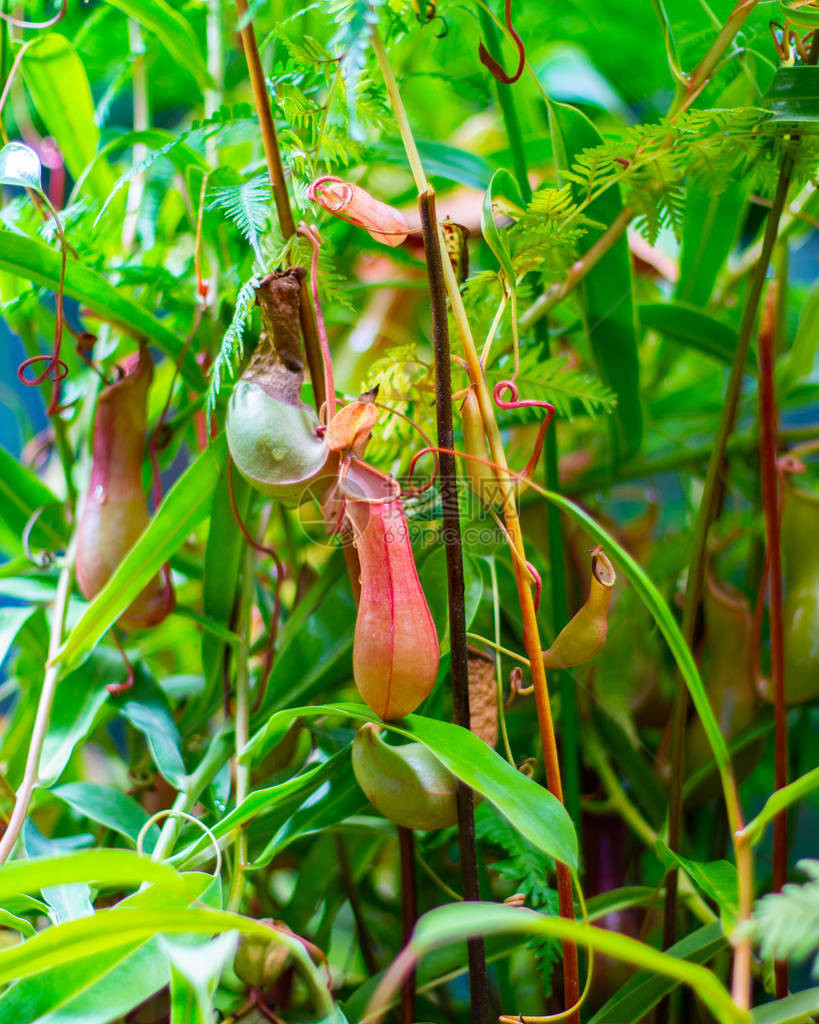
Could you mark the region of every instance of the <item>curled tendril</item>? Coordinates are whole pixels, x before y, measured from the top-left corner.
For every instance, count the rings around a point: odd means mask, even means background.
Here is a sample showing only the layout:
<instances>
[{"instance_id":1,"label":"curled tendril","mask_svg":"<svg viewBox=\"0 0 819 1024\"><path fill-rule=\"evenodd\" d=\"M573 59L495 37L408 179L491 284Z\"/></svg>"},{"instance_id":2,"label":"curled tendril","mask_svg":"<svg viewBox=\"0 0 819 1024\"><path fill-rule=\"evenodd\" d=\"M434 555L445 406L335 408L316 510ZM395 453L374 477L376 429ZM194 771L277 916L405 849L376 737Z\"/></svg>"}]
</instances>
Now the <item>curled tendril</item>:
<instances>
[{"instance_id":1,"label":"curled tendril","mask_svg":"<svg viewBox=\"0 0 819 1024\"><path fill-rule=\"evenodd\" d=\"M31 29L43 29L50 28L59 23L67 12L67 8L68 0L63 0L59 11L49 19L41 22L34 22L18 19L0 10L0 19L18 28Z\"/></svg>"},{"instance_id":2,"label":"curled tendril","mask_svg":"<svg viewBox=\"0 0 819 1024\"><path fill-rule=\"evenodd\" d=\"M544 409L546 414L539 428L532 454L521 475L525 479L531 478L539 460L544 444L546 431L555 415L556 410L554 405L544 400L527 399L523 400L519 399L517 385L511 380L502 380L496 384L493 390L493 399L498 407L505 410L513 410L521 408L537 408ZM501 397L505 391L511 394L511 400L506 401Z\"/></svg>"},{"instance_id":3,"label":"curled tendril","mask_svg":"<svg viewBox=\"0 0 819 1024\"><path fill-rule=\"evenodd\" d=\"M47 568L55 561L55 553L49 550L44 550L36 553L32 551L30 544L32 532L43 512L48 508L60 503L52 503L38 507L27 520L22 534L21 541L25 555L32 564L42 569Z\"/></svg>"},{"instance_id":4,"label":"curled tendril","mask_svg":"<svg viewBox=\"0 0 819 1024\"><path fill-rule=\"evenodd\" d=\"M507 74L503 67L496 59L491 56L482 42L479 46L479 58L483 64L498 82L508 85L515 83L522 75L526 61L525 47L521 38L513 27L511 19L511 0L505 0L505 22L507 31L514 41L518 51L518 65L516 71L511 75Z\"/></svg>"}]
</instances>

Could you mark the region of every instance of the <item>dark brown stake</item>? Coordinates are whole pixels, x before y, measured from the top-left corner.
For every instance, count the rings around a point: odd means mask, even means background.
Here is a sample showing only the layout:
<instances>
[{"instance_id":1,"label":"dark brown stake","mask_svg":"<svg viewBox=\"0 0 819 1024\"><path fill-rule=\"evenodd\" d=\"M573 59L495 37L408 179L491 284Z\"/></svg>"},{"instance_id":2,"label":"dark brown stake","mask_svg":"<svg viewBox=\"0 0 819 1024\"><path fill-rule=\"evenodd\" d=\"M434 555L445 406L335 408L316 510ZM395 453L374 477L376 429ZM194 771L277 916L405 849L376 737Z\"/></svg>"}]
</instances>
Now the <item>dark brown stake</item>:
<instances>
[{"instance_id":1,"label":"dark brown stake","mask_svg":"<svg viewBox=\"0 0 819 1024\"><path fill-rule=\"evenodd\" d=\"M454 440L453 431L449 336L441 253L433 191L429 190L419 196L419 206L429 281L436 377L437 440L440 449L439 466L446 560L454 721L460 726L469 729L468 662L465 619L464 582L455 457L451 454ZM457 787L459 838L463 895L466 900L480 900L474 819L473 791L459 781ZM468 952L472 1024L488 1024L489 994L483 939L473 939L468 942Z\"/></svg>"},{"instance_id":2,"label":"dark brown stake","mask_svg":"<svg viewBox=\"0 0 819 1024\"><path fill-rule=\"evenodd\" d=\"M402 943L405 947L409 940L417 919L417 888L413 830L398 825L401 873L402 911ZM414 969L403 982L401 992L401 1024L411 1024L415 1021L416 983L416 973Z\"/></svg>"}]
</instances>

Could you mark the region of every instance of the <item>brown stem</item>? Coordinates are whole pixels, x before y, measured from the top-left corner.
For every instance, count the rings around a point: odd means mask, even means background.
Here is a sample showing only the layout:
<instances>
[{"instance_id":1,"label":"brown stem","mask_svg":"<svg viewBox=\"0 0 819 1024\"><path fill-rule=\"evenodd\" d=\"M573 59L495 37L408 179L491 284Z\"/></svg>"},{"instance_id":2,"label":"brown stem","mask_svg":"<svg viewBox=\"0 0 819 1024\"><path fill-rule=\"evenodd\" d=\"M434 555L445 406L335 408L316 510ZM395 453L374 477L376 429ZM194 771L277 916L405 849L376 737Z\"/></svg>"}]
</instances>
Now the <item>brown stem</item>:
<instances>
[{"instance_id":1,"label":"brown stem","mask_svg":"<svg viewBox=\"0 0 819 1024\"><path fill-rule=\"evenodd\" d=\"M468 659L464 596L464 581L455 457L443 451L439 458L440 483L447 568L447 585L450 627L451 666L454 721L469 730ZM436 376L437 445L442 449L452 449L454 444L450 366L450 348L442 258L433 191L429 188L419 196L419 208L423 234L430 289ZM459 782L457 789L458 820L463 894L466 900L480 900L474 818L473 795L471 789ZM468 944L468 950L472 1019L477 1024L488 1022L488 985L484 946L481 939L471 939Z\"/></svg>"},{"instance_id":2,"label":"brown stem","mask_svg":"<svg viewBox=\"0 0 819 1024\"><path fill-rule=\"evenodd\" d=\"M769 617L771 660L770 673L773 693L775 734L774 789L779 790L787 784L787 726L785 705L782 570L780 538L781 524L777 463L777 444L778 418L774 386L774 373L778 286L774 281L769 288L764 310L759 339L759 444L763 516L765 521L767 560L769 571ZM774 820L773 871L773 892L780 892L786 880L787 866L787 813L784 809ZM788 964L783 961L775 964L776 998L781 999L788 995Z\"/></svg>"},{"instance_id":3,"label":"brown stem","mask_svg":"<svg viewBox=\"0 0 819 1024\"><path fill-rule=\"evenodd\" d=\"M409 941L417 919L417 889L413 830L398 825L401 871L402 915L402 943L405 948ZM408 973L402 984L401 993L401 1024L412 1024L415 1020L416 985L416 972L414 970Z\"/></svg>"},{"instance_id":4,"label":"brown stem","mask_svg":"<svg viewBox=\"0 0 819 1024\"><path fill-rule=\"evenodd\" d=\"M286 240L295 234L296 228L289 201L282 162L269 98L253 23L249 17L247 0L234 0L239 23L246 22L240 32L259 121L268 172L273 190L279 227ZM301 281L300 317L306 355L315 397L316 408L320 409L326 399L323 366L315 322L305 281Z\"/></svg>"},{"instance_id":5,"label":"brown stem","mask_svg":"<svg viewBox=\"0 0 819 1024\"><path fill-rule=\"evenodd\" d=\"M734 8L706 54L689 77L685 91L680 96L679 101L675 103L670 113L671 117L688 109L708 82L723 54L759 0L738 0Z\"/></svg>"}]
</instances>

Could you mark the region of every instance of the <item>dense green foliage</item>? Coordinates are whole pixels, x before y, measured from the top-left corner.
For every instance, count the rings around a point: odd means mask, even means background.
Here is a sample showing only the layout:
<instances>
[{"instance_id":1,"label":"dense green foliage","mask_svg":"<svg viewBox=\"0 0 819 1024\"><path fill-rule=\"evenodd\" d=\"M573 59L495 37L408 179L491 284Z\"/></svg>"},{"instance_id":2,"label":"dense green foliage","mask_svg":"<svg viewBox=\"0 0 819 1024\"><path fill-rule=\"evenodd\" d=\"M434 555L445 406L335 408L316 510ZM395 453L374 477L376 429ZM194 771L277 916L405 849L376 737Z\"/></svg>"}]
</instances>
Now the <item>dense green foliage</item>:
<instances>
[{"instance_id":1,"label":"dense green foliage","mask_svg":"<svg viewBox=\"0 0 819 1024\"><path fill-rule=\"evenodd\" d=\"M403 1021L467 1022L564 1010L566 939L577 944L588 991L575 1022L803 1021L819 1011L817 731L819 727L819 568L815 449L819 449L819 252L817 4L714 0L516 0L509 7L527 62L515 83L497 82L479 44L511 72L518 57L499 0L236 0L70 0L53 26L25 27L62 12L54 2L0 3L0 184L0 818L0 1024L360 1021L380 1009ZM389 744L419 743L474 793L477 869L470 877L468 822L431 831L398 829L368 802L353 772L352 741L362 723L377 722L353 682L359 570L315 499L290 508L253 490L231 465L224 427L234 385L265 341L258 297L272 271L306 268L301 314L309 367L322 369L309 295L322 304L340 406L377 386L380 409L365 460L401 482L412 550L441 651L436 685L414 713L385 725ZM410 461L437 438L435 342L428 277L441 275L419 226L414 147L444 217L469 230L459 292L448 289L455 448L479 459L458 461L464 595L452 594L440 476L422 491L433 457ZM594 545L601 545L617 573L605 627L583 625L589 655L548 676L554 734L526 653L548 648L587 598ZM310 198L310 182L329 174L354 183L404 216L409 238L392 248ZM485 506L470 485L483 470L497 489L532 456L547 404L556 410L530 483ZM137 386L130 358L146 345L152 361L144 438L109 396ZM459 725L454 693L463 634L449 608L462 608L469 642L473 733ZM776 695L779 605L768 563L782 527L786 708ZM460 411L468 389L488 394L474 448ZM483 937L490 999L480 1002L474 948L470 976L465 938ZM311 296L312 239L287 227L291 219L319 227L318 296ZM123 489L150 518L105 519ZM162 606L154 624L133 619L145 587ZM82 517L94 508L101 548L89 555ZM556 732L564 803L556 797L550 747ZM262 60L264 97L251 89L253 48ZM422 918L407 944L401 915ZM300 397L312 408L317 390L308 376ZM401 981L415 964L415 1004ZM559 905L573 884L574 920ZM390 600L412 583L390 578ZM484 904L460 900L471 883Z\"/></svg>"}]
</instances>

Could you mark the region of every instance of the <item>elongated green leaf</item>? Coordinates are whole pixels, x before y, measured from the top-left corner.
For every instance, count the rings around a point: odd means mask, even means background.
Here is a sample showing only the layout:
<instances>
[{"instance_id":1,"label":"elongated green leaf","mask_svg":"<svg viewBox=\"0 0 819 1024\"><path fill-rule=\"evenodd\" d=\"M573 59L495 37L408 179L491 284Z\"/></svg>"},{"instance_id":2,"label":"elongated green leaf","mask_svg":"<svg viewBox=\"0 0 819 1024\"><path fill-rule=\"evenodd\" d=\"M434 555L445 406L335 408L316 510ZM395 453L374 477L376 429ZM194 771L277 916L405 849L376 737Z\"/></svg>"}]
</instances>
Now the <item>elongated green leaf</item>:
<instances>
[{"instance_id":1,"label":"elongated green leaf","mask_svg":"<svg viewBox=\"0 0 819 1024\"><path fill-rule=\"evenodd\" d=\"M711 971L697 964L658 950L634 939L594 926L557 917L544 916L526 909L509 907L495 903L476 903L465 902L437 908L422 916L417 923L409 944L397 962L409 970L415 961L434 949L475 936L483 937L509 932L568 940L692 987L708 1006L715 1019L723 1024L749 1024L750 1014L736 1005L728 992ZM393 974L393 981L400 982L397 969Z\"/></svg>"},{"instance_id":2,"label":"elongated green leaf","mask_svg":"<svg viewBox=\"0 0 819 1024\"><path fill-rule=\"evenodd\" d=\"M645 328L657 331L669 339L713 357L728 365L732 363L737 337L735 329L690 305L681 302L642 304L638 310L640 323ZM756 355L752 350L747 357L746 367L749 372L756 372Z\"/></svg>"},{"instance_id":3,"label":"elongated green leaf","mask_svg":"<svg viewBox=\"0 0 819 1024\"><path fill-rule=\"evenodd\" d=\"M101 849L55 857L8 862L0 871L0 904L19 894L39 891L44 886L89 882L109 886L125 886L151 882L176 890L186 890L185 878L169 867L127 850Z\"/></svg>"},{"instance_id":4,"label":"elongated green leaf","mask_svg":"<svg viewBox=\"0 0 819 1024\"><path fill-rule=\"evenodd\" d=\"M45 32L38 36L28 47L22 62L23 76L39 114L59 148L69 172L76 179L94 159L99 142L99 131L95 122L92 96L84 66L68 38L56 32ZM101 200L107 195L113 185L113 174L105 162L98 161L86 179L93 196Z\"/></svg>"},{"instance_id":5,"label":"elongated green leaf","mask_svg":"<svg viewBox=\"0 0 819 1024\"><path fill-rule=\"evenodd\" d=\"M0 908L0 927L17 931L27 937L37 933L31 923L26 919L18 916L4 909Z\"/></svg>"},{"instance_id":6,"label":"elongated green leaf","mask_svg":"<svg viewBox=\"0 0 819 1024\"><path fill-rule=\"evenodd\" d=\"M588 1024L604 1024L615 1021L625 1024L637 1024L670 992L676 987L677 981L667 976L658 975L653 971L642 970L635 974L590 1020ZM667 950L666 954L695 964L705 963L729 944L720 923L715 922L693 932Z\"/></svg>"},{"instance_id":7,"label":"elongated green leaf","mask_svg":"<svg viewBox=\"0 0 819 1024\"><path fill-rule=\"evenodd\" d=\"M210 1024L213 1019L213 997L219 977L228 960L236 951L236 939L234 935L226 934L206 943L192 944L164 939L162 944L166 951L171 964L171 1024Z\"/></svg>"},{"instance_id":8,"label":"elongated green leaf","mask_svg":"<svg viewBox=\"0 0 819 1024\"><path fill-rule=\"evenodd\" d=\"M747 824L744 831L750 836L752 843L756 843L762 836L765 828L781 811L800 799L819 788L819 766L793 782L773 793L768 799L757 816Z\"/></svg>"},{"instance_id":9,"label":"elongated green leaf","mask_svg":"<svg viewBox=\"0 0 819 1024\"><path fill-rule=\"evenodd\" d=\"M412 714L396 722L383 723L362 704L341 703L284 710L274 714L263 728L254 735L240 757L242 763L258 759L280 739L294 718L335 714L381 725L397 734L424 744L448 770L491 802L523 836L544 852L574 868L577 863L577 841L571 819L562 804L546 790L519 772L472 733L456 725Z\"/></svg>"},{"instance_id":10,"label":"elongated green leaf","mask_svg":"<svg viewBox=\"0 0 819 1024\"><path fill-rule=\"evenodd\" d=\"M427 174L433 178L439 178L482 190L486 189L494 168L485 158L468 150L435 141L416 139L418 148ZM384 136L374 141L369 148L377 162L400 164L401 168L405 166L406 158L404 147L398 139Z\"/></svg>"},{"instance_id":11,"label":"elongated green leaf","mask_svg":"<svg viewBox=\"0 0 819 1024\"><path fill-rule=\"evenodd\" d=\"M798 330L789 354L784 373L786 387L792 386L810 375L814 364L819 343L819 284L816 284L802 307Z\"/></svg>"},{"instance_id":12,"label":"elongated green leaf","mask_svg":"<svg viewBox=\"0 0 819 1024\"><path fill-rule=\"evenodd\" d=\"M53 511L61 503L56 495L29 469L20 464L6 449L0 446L0 501L4 513L0 519L0 546L5 553L14 554L23 550L22 538L26 526L34 513L41 508ZM30 542L35 550L45 547L55 550L62 549L65 537L57 527L56 518L47 514L40 516L31 534ZM0 243L0 264L3 259L3 247ZM6 235L0 236L4 243Z\"/></svg>"},{"instance_id":13,"label":"elongated green leaf","mask_svg":"<svg viewBox=\"0 0 819 1024\"><path fill-rule=\"evenodd\" d=\"M495 222L496 204L503 204L505 198L521 211L525 206L516 182L510 173L503 168L494 173L484 196L481 213L481 229L485 240L500 265L509 289L514 290L516 285L516 278L508 243Z\"/></svg>"},{"instance_id":14,"label":"elongated green leaf","mask_svg":"<svg viewBox=\"0 0 819 1024\"><path fill-rule=\"evenodd\" d=\"M285 945L309 986L313 1000L329 1021L336 1020L335 1010L324 980L297 938L270 929L254 920L230 913L202 908L157 910L128 907L100 911L92 917L70 922L49 928L23 943L0 953L0 984L30 976L80 957L95 955L110 947L112 934L118 943L140 943L158 934L201 934L208 935L235 930Z\"/></svg>"},{"instance_id":15,"label":"elongated green leaf","mask_svg":"<svg viewBox=\"0 0 819 1024\"><path fill-rule=\"evenodd\" d=\"M615 454L618 459L633 455L640 447L642 436L642 414L639 391L639 366L637 352L634 306L632 296L633 285L627 240L622 236L609 250L585 278L578 290L590 344L601 378L617 394L618 400L613 421L616 425ZM568 105L549 102L549 121L557 169L569 169L575 157L584 150L601 145L603 140L592 123L577 109ZM614 185L590 205L586 211L589 218L608 226L623 210L619 189ZM587 248L593 246L603 230L591 229L586 236Z\"/></svg>"},{"instance_id":16,"label":"elongated green leaf","mask_svg":"<svg viewBox=\"0 0 819 1024\"><path fill-rule=\"evenodd\" d=\"M58 780L76 747L93 729L110 696L105 687L110 682L121 682L124 676L122 659L117 653L100 649L73 671L68 673L59 680L49 725L41 756L39 773L42 786L52 785Z\"/></svg>"},{"instance_id":17,"label":"elongated green leaf","mask_svg":"<svg viewBox=\"0 0 819 1024\"><path fill-rule=\"evenodd\" d=\"M819 987L814 987L781 999L756 1007L751 1012L753 1024L804 1024L807 1019L816 1015L819 1010Z\"/></svg>"},{"instance_id":18,"label":"elongated green leaf","mask_svg":"<svg viewBox=\"0 0 819 1024\"><path fill-rule=\"evenodd\" d=\"M325 770L320 789L300 806L276 831L260 855L254 859L251 868L255 870L265 866L279 853L298 838L333 826L358 813L366 806L367 802L353 774L349 747L334 756L321 767Z\"/></svg>"},{"instance_id":19,"label":"elongated green leaf","mask_svg":"<svg viewBox=\"0 0 819 1024\"><path fill-rule=\"evenodd\" d=\"M66 667L72 666L91 651L102 636L180 546L207 513L212 495L224 466L226 446L223 434L207 450L203 452L176 483L145 530L111 578L72 630L58 655L58 660Z\"/></svg>"},{"instance_id":20,"label":"elongated green leaf","mask_svg":"<svg viewBox=\"0 0 819 1024\"><path fill-rule=\"evenodd\" d=\"M147 820L149 816L133 797L112 787L88 782L73 782L49 790L50 795L64 802L86 817L115 831L135 844L140 830ZM154 838L158 838L159 830L155 825L150 828Z\"/></svg>"},{"instance_id":21,"label":"elongated green leaf","mask_svg":"<svg viewBox=\"0 0 819 1024\"><path fill-rule=\"evenodd\" d=\"M278 785L256 790L248 795L242 802L227 815L211 827L212 834L217 839L228 835L235 829L261 815L266 814L283 806L288 807L302 803L319 786L327 780L329 774L326 763L312 767L291 779ZM193 863L198 854L208 850L211 843L210 837L204 836L191 846L175 855L173 859L174 863L179 862L187 866Z\"/></svg>"},{"instance_id":22,"label":"elongated green leaf","mask_svg":"<svg viewBox=\"0 0 819 1024\"><path fill-rule=\"evenodd\" d=\"M107 0L107 2L138 22L157 36L178 67L187 71L194 77L202 89L213 88L214 84L207 70L203 56L204 50L191 26L182 13L164 0Z\"/></svg>"},{"instance_id":23,"label":"elongated green leaf","mask_svg":"<svg viewBox=\"0 0 819 1024\"><path fill-rule=\"evenodd\" d=\"M18 1024L105 1024L127 1013L170 980L170 974L165 953L160 947L160 939L150 939L142 946L143 938L123 944L113 940L103 951L65 961L37 974L14 982L0 997L0 1020L14 1021ZM150 909L184 908L202 896L210 881L210 876L186 875L186 893L155 886L140 890L127 897L116 906L121 909L128 907Z\"/></svg>"},{"instance_id":24,"label":"elongated green leaf","mask_svg":"<svg viewBox=\"0 0 819 1024\"><path fill-rule=\"evenodd\" d=\"M182 353L183 342L176 334L98 273L70 258L66 265L65 294L100 314L132 336L146 339L156 344L168 357L176 361ZM0 268L38 285L57 290L60 278L60 257L58 252L41 241L3 230L0 234ZM205 387L204 377L192 351L188 351L181 362L181 371L188 384L201 393Z\"/></svg>"},{"instance_id":25,"label":"elongated green leaf","mask_svg":"<svg viewBox=\"0 0 819 1024\"><path fill-rule=\"evenodd\" d=\"M797 123L804 126L803 130L810 130L809 126L819 122L819 69L815 66L798 65L791 67L779 67L769 88L761 102L771 113L770 122L775 124L780 122Z\"/></svg>"},{"instance_id":26,"label":"elongated green leaf","mask_svg":"<svg viewBox=\"0 0 819 1024\"><path fill-rule=\"evenodd\" d=\"M675 298L680 301L690 303L695 307L704 307L711 297L717 277L736 241L743 222L742 213L746 203L750 182L747 178L730 181L725 190L718 194L697 180L687 186L679 276L675 291Z\"/></svg>"},{"instance_id":27,"label":"elongated green leaf","mask_svg":"<svg viewBox=\"0 0 819 1024\"><path fill-rule=\"evenodd\" d=\"M814 28L819 27L819 12L815 7L810 7L805 4L793 3L788 3L783 0L779 0L779 7L781 15L796 25L803 27Z\"/></svg>"},{"instance_id":28,"label":"elongated green leaf","mask_svg":"<svg viewBox=\"0 0 819 1024\"><path fill-rule=\"evenodd\" d=\"M182 789L185 783L186 769L180 750L181 738L166 696L142 665L136 665L134 685L125 695L120 706L120 713L131 725L142 733L149 747L155 766L162 776L176 789Z\"/></svg>"}]
</instances>

